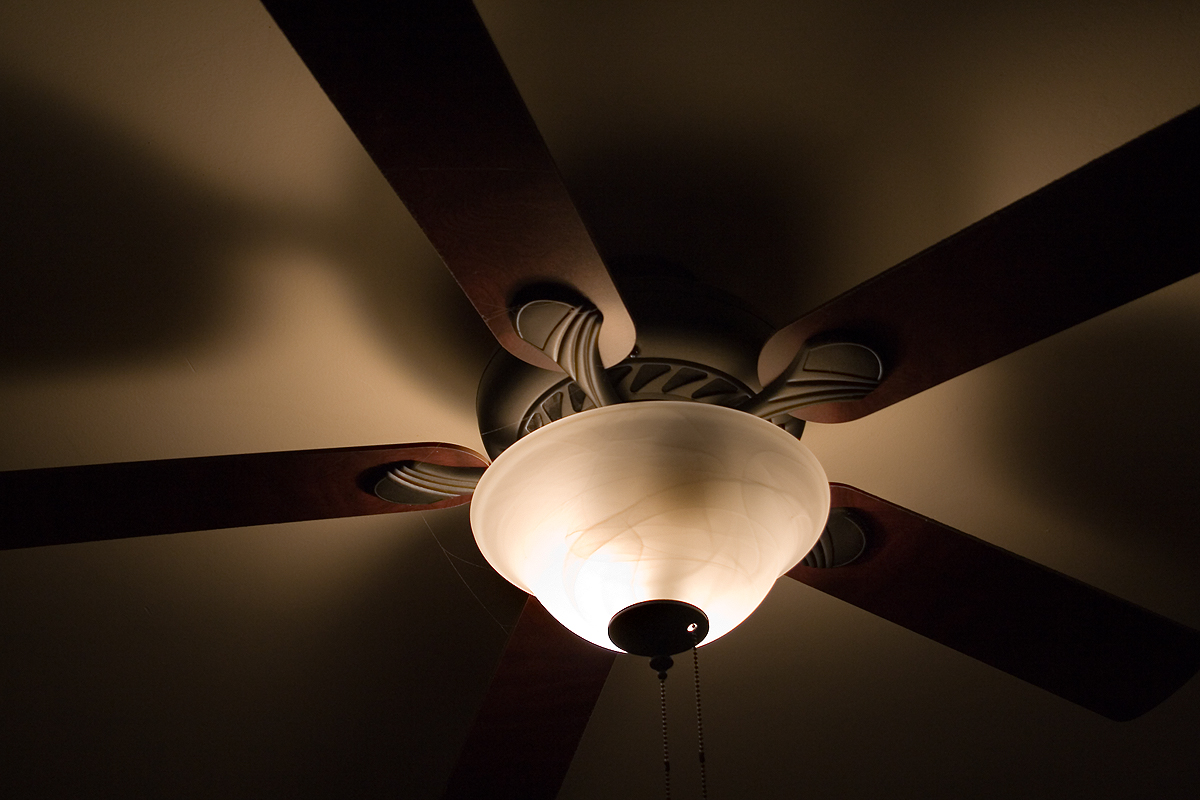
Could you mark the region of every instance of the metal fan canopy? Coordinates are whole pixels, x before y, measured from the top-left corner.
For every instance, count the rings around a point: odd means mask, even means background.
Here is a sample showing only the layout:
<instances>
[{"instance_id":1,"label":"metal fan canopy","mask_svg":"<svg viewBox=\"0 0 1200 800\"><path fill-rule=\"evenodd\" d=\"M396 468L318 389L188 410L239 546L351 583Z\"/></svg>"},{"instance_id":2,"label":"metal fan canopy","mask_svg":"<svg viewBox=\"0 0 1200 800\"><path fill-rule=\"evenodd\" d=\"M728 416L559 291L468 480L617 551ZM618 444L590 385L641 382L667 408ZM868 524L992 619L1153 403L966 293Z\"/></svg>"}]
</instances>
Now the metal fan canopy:
<instances>
[{"instance_id":1,"label":"metal fan canopy","mask_svg":"<svg viewBox=\"0 0 1200 800\"><path fill-rule=\"evenodd\" d=\"M471 525L482 553L500 574L535 597L568 629L601 647L616 649L607 632L613 616L632 605L652 600L675 600L700 608L709 618L709 643L735 628L761 603L776 579L801 560L816 542L828 516L831 495L826 474L812 452L791 435L767 421L730 408L698 403L664 401L620 404L569 416L531 433L503 452L486 472L473 495Z\"/></svg>"}]
</instances>

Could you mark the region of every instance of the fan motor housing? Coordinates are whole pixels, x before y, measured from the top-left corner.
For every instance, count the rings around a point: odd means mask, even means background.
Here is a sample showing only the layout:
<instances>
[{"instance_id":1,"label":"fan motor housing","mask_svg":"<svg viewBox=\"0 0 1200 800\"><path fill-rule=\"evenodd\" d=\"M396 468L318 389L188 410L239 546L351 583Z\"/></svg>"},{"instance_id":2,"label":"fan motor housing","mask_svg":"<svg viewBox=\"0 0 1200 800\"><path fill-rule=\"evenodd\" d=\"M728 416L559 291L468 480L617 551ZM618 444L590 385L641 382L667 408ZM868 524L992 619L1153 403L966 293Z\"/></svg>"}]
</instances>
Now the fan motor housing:
<instances>
[{"instance_id":1,"label":"fan motor housing","mask_svg":"<svg viewBox=\"0 0 1200 800\"><path fill-rule=\"evenodd\" d=\"M606 371L621 401L682 400L736 406L761 389L757 376L757 356L773 328L724 293L676 276L652 276L622 282L623 296L637 327L637 344L630 355ZM484 371L477 397L477 418L487 454L493 459L524 435L548 423L594 407L580 388L565 374L533 367L500 349ZM798 419L788 430L798 435L803 423Z\"/></svg>"}]
</instances>

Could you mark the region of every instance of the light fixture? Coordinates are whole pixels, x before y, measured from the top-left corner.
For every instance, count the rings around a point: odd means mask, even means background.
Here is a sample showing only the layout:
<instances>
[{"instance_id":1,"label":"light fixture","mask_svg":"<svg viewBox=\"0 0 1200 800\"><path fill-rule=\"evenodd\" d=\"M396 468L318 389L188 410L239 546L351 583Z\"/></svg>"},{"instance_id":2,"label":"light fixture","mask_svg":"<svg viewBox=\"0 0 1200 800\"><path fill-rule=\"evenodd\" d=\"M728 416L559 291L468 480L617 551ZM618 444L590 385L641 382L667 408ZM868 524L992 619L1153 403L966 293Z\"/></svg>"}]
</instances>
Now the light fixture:
<instances>
[{"instance_id":1,"label":"light fixture","mask_svg":"<svg viewBox=\"0 0 1200 800\"><path fill-rule=\"evenodd\" d=\"M768 421L735 409L701 403L664 401L616 404L567 417L528 434L498 456L477 485L471 509L471 524L482 554L506 579L535 596L566 628L602 647L638 652L638 645L617 647L610 636L610 624L624 612L626 620L644 612L659 620L664 612L681 630L696 621L711 642L736 627L760 604L776 580L805 556L820 536L830 509L828 478L812 453L793 436Z\"/></svg>"}]
</instances>

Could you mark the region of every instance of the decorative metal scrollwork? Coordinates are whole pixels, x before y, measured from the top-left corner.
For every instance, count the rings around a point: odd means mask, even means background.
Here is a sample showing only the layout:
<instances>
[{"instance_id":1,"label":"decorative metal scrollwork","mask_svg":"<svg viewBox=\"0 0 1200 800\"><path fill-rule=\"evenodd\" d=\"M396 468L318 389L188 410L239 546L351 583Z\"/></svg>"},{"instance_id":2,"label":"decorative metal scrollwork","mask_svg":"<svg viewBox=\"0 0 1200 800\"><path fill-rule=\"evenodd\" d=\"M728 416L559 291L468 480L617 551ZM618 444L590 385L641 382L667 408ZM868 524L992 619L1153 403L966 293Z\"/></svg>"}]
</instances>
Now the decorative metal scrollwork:
<instances>
[{"instance_id":1,"label":"decorative metal scrollwork","mask_svg":"<svg viewBox=\"0 0 1200 800\"><path fill-rule=\"evenodd\" d=\"M407 505L426 505L453 497L472 494L484 471L484 467L455 467L415 461L406 461L392 466L381 480L377 481L374 492L377 496L390 502Z\"/></svg>"}]
</instances>

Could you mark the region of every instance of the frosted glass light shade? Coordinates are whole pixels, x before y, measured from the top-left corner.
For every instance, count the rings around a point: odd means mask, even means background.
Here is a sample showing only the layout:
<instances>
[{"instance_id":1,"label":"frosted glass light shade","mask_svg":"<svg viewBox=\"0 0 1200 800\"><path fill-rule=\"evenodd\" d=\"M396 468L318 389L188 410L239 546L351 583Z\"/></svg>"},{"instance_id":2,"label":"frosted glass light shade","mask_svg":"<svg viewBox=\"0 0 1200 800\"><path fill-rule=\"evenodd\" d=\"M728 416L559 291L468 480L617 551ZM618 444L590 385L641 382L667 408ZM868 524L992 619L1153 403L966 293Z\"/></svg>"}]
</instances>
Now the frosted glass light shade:
<instances>
[{"instance_id":1,"label":"frosted glass light shade","mask_svg":"<svg viewBox=\"0 0 1200 800\"><path fill-rule=\"evenodd\" d=\"M567 417L531 433L502 453L483 475L472 500L471 525L484 557L508 580L533 595L567 628L599 646L617 650L606 634L611 617L631 604L649 600L680 600L702 609L710 619L709 643L736 627L759 605L776 579L800 561L817 541L828 516L830 496L826 474L809 449L779 427L744 412L700 403L663 401L613 405Z\"/></svg>"}]
</instances>

